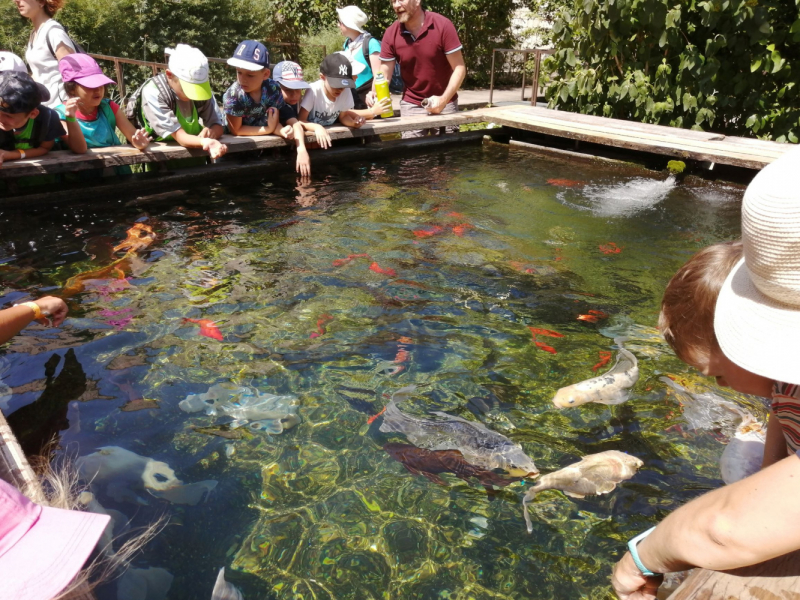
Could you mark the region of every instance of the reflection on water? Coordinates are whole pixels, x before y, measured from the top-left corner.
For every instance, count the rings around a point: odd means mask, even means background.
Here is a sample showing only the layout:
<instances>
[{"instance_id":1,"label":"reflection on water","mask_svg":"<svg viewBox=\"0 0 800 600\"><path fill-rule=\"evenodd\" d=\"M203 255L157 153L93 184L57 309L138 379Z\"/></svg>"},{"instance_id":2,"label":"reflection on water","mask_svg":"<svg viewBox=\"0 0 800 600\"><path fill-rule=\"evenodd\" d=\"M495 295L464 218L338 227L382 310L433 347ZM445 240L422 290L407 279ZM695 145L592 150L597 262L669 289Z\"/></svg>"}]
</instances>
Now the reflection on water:
<instances>
[{"instance_id":1,"label":"reflection on water","mask_svg":"<svg viewBox=\"0 0 800 600\"><path fill-rule=\"evenodd\" d=\"M659 378L670 373L702 390L704 384L673 356L654 330L661 294L668 278L698 247L738 235L738 189L712 186L692 187L617 167L576 165L510 151L469 148L427 156L338 166L301 188L280 177L245 186L232 182L189 190L179 206L148 204L146 212L116 202L5 215L0 272L5 304L81 282L70 300L70 317L59 331L30 328L6 347L2 380L10 389L11 424L33 447L60 430L62 451L81 456L137 456L130 464L159 469L182 484L181 493L161 493L158 484L122 475L123 491L111 475L93 490L102 506L132 515L134 527L167 513L172 523L133 565L139 574L169 572L170 598L208 598L220 566L248 598L598 598L606 596L609 568L628 539L702 491L721 485L717 463L726 439L723 433L682 427L681 406ZM461 463L458 455L411 450L404 434L381 432L382 410L396 391L413 383L417 390L400 406L418 418L437 410L485 426L521 446L542 473L553 472L591 453L620 449L644 461L640 472L607 495L576 500L552 490L536 495L530 506L533 534L526 534L520 502L529 484ZM589 377L620 334L638 359L641 375L627 403L612 407L594 404L558 411L550 402L556 389ZM135 222L151 227L158 239L110 269L123 255L114 250ZM726 395L761 416L764 408L734 394ZM212 404L187 413L178 406L187 400ZM532 339L531 327L564 335L537 339ZM227 390L224 407L209 390Z\"/></svg>"}]
</instances>

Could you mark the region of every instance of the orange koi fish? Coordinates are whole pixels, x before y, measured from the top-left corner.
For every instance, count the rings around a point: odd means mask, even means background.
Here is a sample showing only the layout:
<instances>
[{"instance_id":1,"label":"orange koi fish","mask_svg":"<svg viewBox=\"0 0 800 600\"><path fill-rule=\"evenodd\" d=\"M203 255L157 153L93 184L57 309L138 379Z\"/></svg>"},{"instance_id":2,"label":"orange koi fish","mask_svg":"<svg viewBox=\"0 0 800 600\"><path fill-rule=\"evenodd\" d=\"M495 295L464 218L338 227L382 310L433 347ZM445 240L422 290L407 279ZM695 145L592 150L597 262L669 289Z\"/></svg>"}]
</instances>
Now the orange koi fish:
<instances>
[{"instance_id":1,"label":"orange koi fish","mask_svg":"<svg viewBox=\"0 0 800 600\"><path fill-rule=\"evenodd\" d=\"M200 335L212 338L222 342L223 339L223 335L216 324L212 321L208 319L199 319L183 318L183 322L188 322L196 324L200 326Z\"/></svg>"},{"instance_id":2,"label":"orange koi fish","mask_svg":"<svg viewBox=\"0 0 800 600\"><path fill-rule=\"evenodd\" d=\"M396 271L390 268L381 268L377 262L372 262L369 268L372 271L376 273L393 277L396 276Z\"/></svg>"},{"instance_id":3,"label":"orange koi fish","mask_svg":"<svg viewBox=\"0 0 800 600\"><path fill-rule=\"evenodd\" d=\"M458 212L453 211L446 214L446 216L450 217L459 218L463 218L464 216L463 214Z\"/></svg>"},{"instance_id":4,"label":"orange koi fish","mask_svg":"<svg viewBox=\"0 0 800 600\"><path fill-rule=\"evenodd\" d=\"M555 355L558 352L554 348L541 342L537 341L535 341L535 345L539 348L544 351Z\"/></svg>"},{"instance_id":5,"label":"orange koi fish","mask_svg":"<svg viewBox=\"0 0 800 600\"><path fill-rule=\"evenodd\" d=\"M443 228L439 226L434 225L429 227L431 229L421 229L412 231L417 238L423 238L430 237L442 232Z\"/></svg>"},{"instance_id":6,"label":"orange koi fish","mask_svg":"<svg viewBox=\"0 0 800 600\"><path fill-rule=\"evenodd\" d=\"M471 229L474 227L467 223L462 223L452 227L452 231L456 236L463 237L467 230Z\"/></svg>"},{"instance_id":7,"label":"orange koi fish","mask_svg":"<svg viewBox=\"0 0 800 600\"><path fill-rule=\"evenodd\" d=\"M606 255L613 254L617 254L621 253L622 249L612 242L607 243L609 244L602 244L597 247L602 253Z\"/></svg>"},{"instance_id":8,"label":"orange koi fish","mask_svg":"<svg viewBox=\"0 0 800 600\"><path fill-rule=\"evenodd\" d=\"M317 331L310 334L309 338L314 338L319 337L327 333L327 329L323 326L334 319L330 314L324 314L317 320Z\"/></svg>"},{"instance_id":9,"label":"orange koi fish","mask_svg":"<svg viewBox=\"0 0 800 600\"><path fill-rule=\"evenodd\" d=\"M582 315L578 315L577 320L585 321L593 323L597 323L600 319L600 317L594 315L586 314L580 314Z\"/></svg>"},{"instance_id":10,"label":"orange koi fish","mask_svg":"<svg viewBox=\"0 0 800 600\"><path fill-rule=\"evenodd\" d=\"M135 223L132 227L127 230L127 238L119 244L113 248L114 252L125 250L128 252L137 252L145 249L156 240L156 235L151 226L143 223Z\"/></svg>"},{"instance_id":11,"label":"orange koi fish","mask_svg":"<svg viewBox=\"0 0 800 600\"><path fill-rule=\"evenodd\" d=\"M599 319L603 319L608 318L608 314L602 311L593 309L588 311L589 314L597 316Z\"/></svg>"},{"instance_id":12,"label":"orange koi fish","mask_svg":"<svg viewBox=\"0 0 800 600\"><path fill-rule=\"evenodd\" d=\"M364 253L360 254L350 254L345 258L333 260L332 265L335 267L339 267L345 265L349 263L353 260L357 258L365 258L369 259L371 257L367 254Z\"/></svg>"},{"instance_id":13,"label":"orange koi fish","mask_svg":"<svg viewBox=\"0 0 800 600\"><path fill-rule=\"evenodd\" d=\"M547 179L546 183L550 185L561 187L571 187L569 188L577 187L581 187L585 185L585 182L567 179L558 178Z\"/></svg>"},{"instance_id":14,"label":"orange koi fish","mask_svg":"<svg viewBox=\"0 0 800 600\"><path fill-rule=\"evenodd\" d=\"M559 338L563 338L564 335L552 330L543 329L531 327L527 327L530 329L534 337L538 334L538 335L542 335L550 337Z\"/></svg>"},{"instance_id":15,"label":"orange koi fish","mask_svg":"<svg viewBox=\"0 0 800 600\"><path fill-rule=\"evenodd\" d=\"M386 411L386 405L380 412L368 418L367 421L368 424L371 424Z\"/></svg>"},{"instance_id":16,"label":"orange koi fish","mask_svg":"<svg viewBox=\"0 0 800 600\"><path fill-rule=\"evenodd\" d=\"M592 370L595 371L609 363L612 355L612 353L608 351L599 351L600 360L597 364L592 367Z\"/></svg>"}]
</instances>

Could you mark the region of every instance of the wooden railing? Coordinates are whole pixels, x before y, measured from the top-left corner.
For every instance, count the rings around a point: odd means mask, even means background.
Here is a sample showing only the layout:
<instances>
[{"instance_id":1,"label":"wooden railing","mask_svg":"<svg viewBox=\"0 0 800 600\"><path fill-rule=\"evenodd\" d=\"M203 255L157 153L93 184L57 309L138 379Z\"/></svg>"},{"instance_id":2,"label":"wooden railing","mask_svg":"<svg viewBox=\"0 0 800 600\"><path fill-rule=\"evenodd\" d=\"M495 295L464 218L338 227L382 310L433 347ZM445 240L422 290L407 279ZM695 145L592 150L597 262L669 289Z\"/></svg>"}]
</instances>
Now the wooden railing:
<instances>
[{"instance_id":1,"label":"wooden railing","mask_svg":"<svg viewBox=\"0 0 800 600\"><path fill-rule=\"evenodd\" d=\"M532 87L531 105L536 106L538 94L540 72L542 56L553 54L554 50L549 48L514 49L494 48L492 55L492 61L489 100L489 106L492 106L495 72L495 63L496 53L523 53L522 85L521 100L525 101L526 81L526 72L525 65L530 54L535 54L535 60Z\"/></svg>"}]
</instances>

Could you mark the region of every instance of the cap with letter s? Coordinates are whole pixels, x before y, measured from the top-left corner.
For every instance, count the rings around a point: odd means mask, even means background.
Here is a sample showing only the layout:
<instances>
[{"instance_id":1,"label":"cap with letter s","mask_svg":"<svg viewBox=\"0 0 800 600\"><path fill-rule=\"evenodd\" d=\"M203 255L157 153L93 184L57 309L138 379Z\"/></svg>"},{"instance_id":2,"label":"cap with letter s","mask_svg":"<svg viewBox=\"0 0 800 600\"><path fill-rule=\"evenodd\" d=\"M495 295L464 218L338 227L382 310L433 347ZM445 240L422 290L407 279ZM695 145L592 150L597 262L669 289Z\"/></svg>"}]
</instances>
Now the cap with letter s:
<instances>
[{"instance_id":1,"label":"cap with letter s","mask_svg":"<svg viewBox=\"0 0 800 600\"><path fill-rule=\"evenodd\" d=\"M238 45L232 57L227 60L227 64L237 68L253 71L261 70L269 67L269 54L268 50L264 44L260 42L252 40L245 40Z\"/></svg>"}]
</instances>

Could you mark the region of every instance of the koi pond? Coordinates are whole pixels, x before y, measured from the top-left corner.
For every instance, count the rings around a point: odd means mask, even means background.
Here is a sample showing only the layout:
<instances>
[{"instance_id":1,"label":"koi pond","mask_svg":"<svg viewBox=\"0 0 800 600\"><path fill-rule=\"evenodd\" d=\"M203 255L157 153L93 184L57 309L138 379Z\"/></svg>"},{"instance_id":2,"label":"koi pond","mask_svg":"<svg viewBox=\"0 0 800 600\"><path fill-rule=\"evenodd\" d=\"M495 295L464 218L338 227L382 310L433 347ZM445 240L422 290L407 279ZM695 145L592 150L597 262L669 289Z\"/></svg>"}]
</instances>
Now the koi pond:
<instances>
[{"instance_id":1,"label":"koi pond","mask_svg":"<svg viewBox=\"0 0 800 600\"><path fill-rule=\"evenodd\" d=\"M91 484L91 508L111 511L119 539L165 514L169 524L134 560L128 574L98 590L100 599L208 599L220 566L247 599L610 598L609 571L629 539L702 492L721 486L719 458L733 433L729 422L689 410L693 398L661 380L666 376L711 400L732 402L764 419L761 402L715 388L676 359L655 328L662 292L669 278L691 254L707 244L738 237L741 187L681 182L635 167L567 162L491 145L459 148L429 155L317 168L314 182L300 187L289 173L190 189L177 198L130 206L112 197L83 205L2 211L2 306L47 294L67 296L71 315L59 329L30 327L3 348L0 405L28 453L57 436L56 458L69 457ZM391 397L406 416L440 422L462 418L518 443L543 476L602 450L621 450L643 461L637 473L606 494L574 499L555 489L536 494L528 505L533 533L527 533L521 500L532 483L450 451L447 461L413 444L421 437L384 426ZM612 368L619 336L637 361L640 375L626 403L555 408L555 391Z\"/></svg>"}]
</instances>

